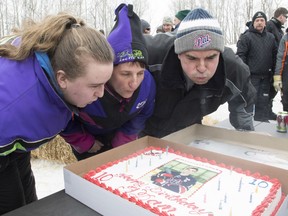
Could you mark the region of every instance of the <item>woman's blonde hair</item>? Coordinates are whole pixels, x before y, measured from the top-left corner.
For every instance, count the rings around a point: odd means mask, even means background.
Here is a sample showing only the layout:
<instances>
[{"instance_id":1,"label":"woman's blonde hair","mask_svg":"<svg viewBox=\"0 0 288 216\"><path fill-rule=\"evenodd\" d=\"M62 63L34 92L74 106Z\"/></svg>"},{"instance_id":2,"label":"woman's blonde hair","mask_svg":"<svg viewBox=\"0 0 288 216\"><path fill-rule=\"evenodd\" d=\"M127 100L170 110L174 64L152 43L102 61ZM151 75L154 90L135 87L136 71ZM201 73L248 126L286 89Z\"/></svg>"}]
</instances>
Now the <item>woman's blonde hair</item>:
<instances>
[{"instance_id":1,"label":"woman's blonde hair","mask_svg":"<svg viewBox=\"0 0 288 216\"><path fill-rule=\"evenodd\" d=\"M60 13L53 16L48 16L41 22L27 25L22 29L14 33L14 37L19 37L21 41L18 46L10 43L6 43L0 46L0 56L15 60L23 60L25 59L36 51L47 53L50 59L52 67L55 72L59 70L64 70L69 78L73 79L82 75L82 71L84 71L86 60L90 58L100 63L113 63L114 55L113 49L111 47L104 36L97 30L87 26L86 25L83 20L78 19L67 13Z\"/></svg>"}]
</instances>

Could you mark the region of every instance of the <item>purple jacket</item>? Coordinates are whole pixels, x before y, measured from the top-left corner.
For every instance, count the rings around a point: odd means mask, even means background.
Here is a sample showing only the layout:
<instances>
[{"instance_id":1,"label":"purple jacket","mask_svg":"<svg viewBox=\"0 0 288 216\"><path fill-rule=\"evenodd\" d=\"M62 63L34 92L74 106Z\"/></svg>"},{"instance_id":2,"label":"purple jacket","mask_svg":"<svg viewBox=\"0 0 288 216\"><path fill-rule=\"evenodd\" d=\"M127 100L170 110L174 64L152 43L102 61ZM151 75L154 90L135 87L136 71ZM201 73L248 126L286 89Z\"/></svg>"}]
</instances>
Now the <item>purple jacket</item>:
<instances>
[{"instance_id":1,"label":"purple jacket","mask_svg":"<svg viewBox=\"0 0 288 216\"><path fill-rule=\"evenodd\" d=\"M38 61L34 53L32 56L22 61L16 61L5 58L0 58L0 131L0 156L4 156L14 151L29 151L36 148L55 137L67 124L71 118L72 114L70 110L65 103L54 90L40 64L46 68L51 69L50 62Z\"/></svg>"},{"instance_id":2,"label":"purple jacket","mask_svg":"<svg viewBox=\"0 0 288 216\"><path fill-rule=\"evenodd\" d=\"M104 96L91 104L80 110L79 116L75 116L75 119L71 121L66 129L61 134L62 137L80 153L88 151L92 146L96 139L100 141L105 145L116 147L136 139L140 131L144 129L146 120L152 115L154 108L154 103L156 91L155 81L149 71L145 70L144 79L138 89L134 92L132 97L128 101L122 98L118 95L105 87L105 91Z\"/></svg>"}]
</instances>

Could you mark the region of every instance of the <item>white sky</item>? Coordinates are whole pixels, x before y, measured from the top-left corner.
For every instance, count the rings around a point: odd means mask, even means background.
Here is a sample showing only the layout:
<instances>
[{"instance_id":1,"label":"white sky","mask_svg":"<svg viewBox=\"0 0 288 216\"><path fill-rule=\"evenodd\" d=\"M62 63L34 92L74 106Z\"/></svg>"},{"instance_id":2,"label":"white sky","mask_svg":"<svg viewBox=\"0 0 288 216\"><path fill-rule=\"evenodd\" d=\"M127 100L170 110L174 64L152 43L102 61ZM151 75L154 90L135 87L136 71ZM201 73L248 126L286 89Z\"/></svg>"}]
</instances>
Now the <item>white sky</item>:
<instances>
[{"instance_id":1,"label":"white sky","mask_svg":"<svg viewBox=\"0 0 288 216\"><path fill-rule=\"evenodd\" d=\"M172 0L146 0L147 4L147 11L145 11L145 14L139 19L144 19L148 22L150 23L151 28L152 32L151 30L152 35L156 30L157 27L162 24L163 17L168 16L170 16L173 20L174 18L174 13L169 10ZM120 4L120 3L133 4L133 0L113 0L116 1Z\"/></svg>"},{"instance_id":2,"label":"white sky","mask_svg":"<svg viewBox=\"0 0 288 216\"><path fill-rule=\"evenodd\" d=\"M144 19L150 23L152 30L151 32L153 33L160 24L161 26L163 17L167 16L171 16L172 20L174 17L173 11L172 13L169 8L170 1L168 0L147 0L147 2L149 5L150 10L147 10L146 14L142 17L140 17Z\"/></svg>"}]
</instances>

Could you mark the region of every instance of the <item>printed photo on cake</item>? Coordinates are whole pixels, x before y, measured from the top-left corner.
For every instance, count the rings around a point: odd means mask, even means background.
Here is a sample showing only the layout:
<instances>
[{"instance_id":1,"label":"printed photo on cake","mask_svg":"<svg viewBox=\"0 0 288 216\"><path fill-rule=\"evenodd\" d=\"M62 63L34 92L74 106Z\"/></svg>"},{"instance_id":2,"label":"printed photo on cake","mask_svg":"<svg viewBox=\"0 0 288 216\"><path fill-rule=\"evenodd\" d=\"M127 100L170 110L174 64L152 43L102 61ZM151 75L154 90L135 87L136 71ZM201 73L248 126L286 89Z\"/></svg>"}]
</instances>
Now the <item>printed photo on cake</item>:
<instances>
[{"instance_id":1,"label":"printed photo on cake","mask_svg":"<svg viewBox=\"0 0 288 216\"><path fill-rule=\"evenodd\" d=\"M216 171L209 170L202 167L195 166L176 160L172 160L166 164L161 166L145 175L141 180L145 181L149 181L158 186L169 190L177 193L189 196L195 192L203 185L208 181L213 178L218 174Z\"/></svg>"}]
</instances>

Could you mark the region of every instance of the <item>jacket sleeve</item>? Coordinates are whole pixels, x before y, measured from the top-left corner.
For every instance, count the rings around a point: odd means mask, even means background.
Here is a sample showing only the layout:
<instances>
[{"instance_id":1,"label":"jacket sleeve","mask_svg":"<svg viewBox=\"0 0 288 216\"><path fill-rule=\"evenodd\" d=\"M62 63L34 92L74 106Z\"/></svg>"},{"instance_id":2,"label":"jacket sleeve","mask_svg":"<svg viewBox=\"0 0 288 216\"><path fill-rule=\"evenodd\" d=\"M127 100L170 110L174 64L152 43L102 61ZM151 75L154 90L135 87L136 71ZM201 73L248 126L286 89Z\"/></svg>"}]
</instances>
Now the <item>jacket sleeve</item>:
<instances>
[{"instance_id":1,"label":"jacket sleeve","mask_svg":"<svg viewBox=\"0 0 288 216\"><path fill-rule=\"evenodd\" d=\"M227 80L226 84L231 90L236 92L232 92L234 96L228 102L229 111L230 111L229 119L234 128L238 130L254 130L253 121L253 110L256 97L256 91L250 80L250 74L249 67L240 60L239 57L235 56L236 57L235 71L233 71L233 80Z\"/></svg>"},{"instance_id":2,"label":"jacket sleeve","mask_svg":"<svg viewBox=\"0 0 288 216\"><path fill-rule=\"evenodd\" d=\"M148 86L150 87L145 90L149 89L150 92L147 98L147 100L143 108L139 113L139 114L129 121L122 125L122 127L117 130L111 144L112 144L113 147L117 147L126 143L134 140L138 138L138 134L145 128L145 123L148 118L153 114L154 108L156 89L156 87L155 82L149 71L149 73L147 73L148 79L150 84Z\"/></svg>"},{"instance_id":3,"label":"jacket sleeve","mask_svg":"<svg viewBox=\"0 0 288 216\"><path fill-rule=\"evenodd\" d=\"M70 121L65 129L65 130L60 133L60 136L78 152L80 153L87 152L93 145L95 141L95 140L94 136L90 134L86 131L82 125L82 123L77 119L75 118Z\"/></svg>"},{"instance_id":4,"label":"jacket sleeve","mask_svg":"<svg viewBox=\"0 0 288 216\"><path fill-rule=\"evenodd\" d=\"M243 62L247 64L247 58L249 51L249 38L244 34L242 34L237 43L237 50L236 55L238 55L243 61Z\"/></svg>"},{"instance_id":5,"label":"jacket sleeve","mask_svg":"<svg viewBox=\"0 0 288 216\"><path fill-rule=\"evenodd\" d=\"M278 49L279 45L277 43L275 39L274 45L272 51L273 64L272 69L272 76L275 75L276 64L277 58ZM272 78L273 80L273 77Z\"/></svg>"},{"instance_id":6,"label":"jacket sleeve","mask_svg":"<svg viewBox=\"0 0 288 216\"><path fill-rule=\"evenodd\" d=\"M283 36L280 42L278 49L276 61L275 71L274 75L281 75L282 77L283 68L284 70L284 65L286 60L288 44L288 36L287 34Z\"/></svg>"}]
</instances>

